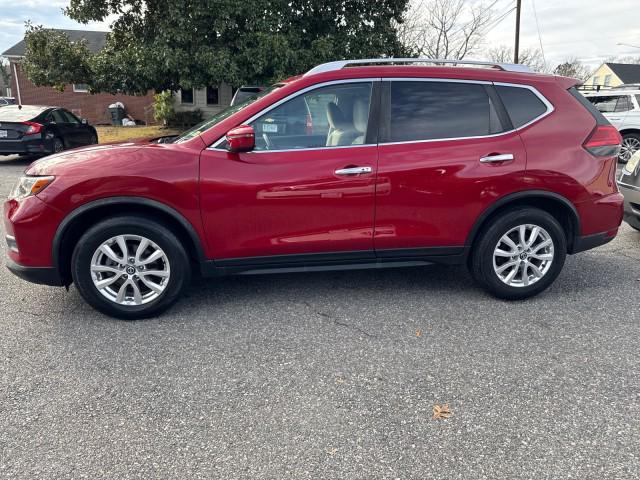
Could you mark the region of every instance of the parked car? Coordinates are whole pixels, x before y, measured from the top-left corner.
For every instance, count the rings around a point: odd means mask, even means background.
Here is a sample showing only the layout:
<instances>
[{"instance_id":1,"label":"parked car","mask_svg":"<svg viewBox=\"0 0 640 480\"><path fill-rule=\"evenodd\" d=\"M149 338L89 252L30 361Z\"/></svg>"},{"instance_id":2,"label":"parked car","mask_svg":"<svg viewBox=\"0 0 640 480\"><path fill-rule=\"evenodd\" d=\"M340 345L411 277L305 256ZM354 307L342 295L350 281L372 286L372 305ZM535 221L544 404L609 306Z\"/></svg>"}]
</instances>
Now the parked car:
<instances>
[{"instance_id":1,"label":"parked car","mask_svg":"<svg viewBox=\"0 0 640 480\"><path fill-rule=\"evenodd\" d=\"M69 111L58 107L36 106L20 106L12 105L0 109L0 155L21 154L43 154L60 152L66 149L95 144L99 141L95 128Z\"/></svg>"},{"instance_id":2,"label":"parked car","mask_svg":"<svg viewBox=\"0 0 640 480\"><path fill-rule=\"evenodd\" d=\"M3 107L9 105L14 105L15 103L15 98L11 97L0 97L0 107Z\"/></svg>"},{"instance_id":3,"label":"parked car","mask_svg":"<svg viewBox=\"0 0 640 480\"><path fill-rule=\"evenodd\" d=\"M230 105L233 106L241 103L250 98L255 96L265 89L265 87L259 86L243 86L238 88L232 98Z\"/></svg>"},{"instance_id":4,"label":"parked car","mask_svg":"<svg viewBox=\"0 0 640 480\"><path fill-rule=\"evenodd\" d=\"M640 150L640 88L631 89L627 88L624 89L614 89L607 91L602 91L595 93L585 93L586 98L618 129L622 136L622 144L619 155L619 161L624 163L627 162L636 151Z\"/></svg>"},{"instance_id":5,"label":"parked car","mask_svg":"<svg viewBox=\"0 0 640 480\"><path fill-rule=\"evenodd\" d=\"M135 143L83 149L54 155L33 163L19 180L4 208L10 270L27 280L52 285L75 285L86 301L100 311L123 319L157 315L178 299L193 273L207 276L429 265L433 263L468 265L475 279L493 295L507 299L524 299L544 291L561 272L566 256L605 244L614 238L622 221L623 199L614 181L621 135L575 88L574 79L530 73L524 66L456 61L478 67L448 66L444 59L435 66L402 65L402 59L331 62L276 85L178 136L173 143ZM309 128L256 132L266 118L296 119L306 116L310 105L323 105L325 116L316 115Z\"/></svg>"},{"instance_id":6,"label":"parked car","mask_svg":"<svg viewBox=\"0 0 640 480\"><path fill-rule=\"evenodd\" d=\"M624 196L624 220L633 228L640 231L640 150L638 150L630 159L622 169L618 182L619 187Z\"/></svg>"}]
</instances>

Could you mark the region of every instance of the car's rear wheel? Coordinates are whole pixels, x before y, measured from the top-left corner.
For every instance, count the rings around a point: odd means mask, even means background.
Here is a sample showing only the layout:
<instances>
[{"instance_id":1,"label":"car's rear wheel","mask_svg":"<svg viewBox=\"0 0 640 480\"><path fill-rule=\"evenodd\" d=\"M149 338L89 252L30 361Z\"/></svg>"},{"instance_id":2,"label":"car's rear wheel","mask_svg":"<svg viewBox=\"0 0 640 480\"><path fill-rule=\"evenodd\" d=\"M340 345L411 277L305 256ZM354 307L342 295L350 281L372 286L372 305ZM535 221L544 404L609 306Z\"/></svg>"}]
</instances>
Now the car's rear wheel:
<instances>
[{"instance_id":1,"label":"car's rear wheel","mask_svg":"<svg viewBox=\"0 0 640 480\"><path fill-rule=\"evenodd\" d=\"M522 299L536 295L552 284L562 269L566 255L566 236L562 227L554 217L545 211L530 207L525 207L508 211L494 218L492 222L483 229L472 254L471 268L474 278L488 291L495 296L506 299Z\"/></svg>"},{"instance_id":2,"label":"car's rear wheel","mask_svg":"<svg viewBox=\"0 0 640 480\"><path fill-rule=\"evenodd\" d=\"M634 133L629 133L622 135L622 142L618 158L620 162L627 163L631 157L636 152L640 149L640 134Z\"/></svg>"},{"instance_id":3,"label":"car's rear wheel","mask_svg":"<svg viewBox=\"0 0 640 480\"><path fill-rule=\"evenodd\" d=\"M93 226L79 240L73 253L71 269L74 282L83 298L96 309L108 315L124 319L135 319L153 316L165 310L177 300L190 279L190 263L184 248L172 231L153 221L138 216L118 216Z\"/></svg>"},{"instance_id":4,"label":"car's rear wheel","mask_svg":"<svg viewBox=\"0 0 640 480\"><path fill-rule=\"evenodd\" d=\"M62 152L65 148L64 143L61 138L55 137L53 140L53 152L56 153Z\"/></svg>"}]
</instances>

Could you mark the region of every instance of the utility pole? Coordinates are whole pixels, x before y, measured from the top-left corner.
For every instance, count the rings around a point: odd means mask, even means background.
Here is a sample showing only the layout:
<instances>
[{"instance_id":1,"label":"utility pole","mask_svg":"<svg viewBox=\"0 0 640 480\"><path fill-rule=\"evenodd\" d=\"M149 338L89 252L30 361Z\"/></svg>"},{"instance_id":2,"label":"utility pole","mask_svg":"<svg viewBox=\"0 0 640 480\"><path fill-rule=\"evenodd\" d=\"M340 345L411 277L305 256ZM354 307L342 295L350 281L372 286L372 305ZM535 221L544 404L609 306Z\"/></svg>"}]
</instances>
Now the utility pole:
<instances>
[{"instance_id":1,"label":"utility pole","mask_svg":"<svg viewBox=\"0 0 640 480\"><path fill-rule=\"evenodd\" d=\"M521 0L517 0L516 11L516 21L515 36L514 59L514 63L517 64L519 63L519 55L520 27L521 5Z\"/></svg>"}]
</instances>

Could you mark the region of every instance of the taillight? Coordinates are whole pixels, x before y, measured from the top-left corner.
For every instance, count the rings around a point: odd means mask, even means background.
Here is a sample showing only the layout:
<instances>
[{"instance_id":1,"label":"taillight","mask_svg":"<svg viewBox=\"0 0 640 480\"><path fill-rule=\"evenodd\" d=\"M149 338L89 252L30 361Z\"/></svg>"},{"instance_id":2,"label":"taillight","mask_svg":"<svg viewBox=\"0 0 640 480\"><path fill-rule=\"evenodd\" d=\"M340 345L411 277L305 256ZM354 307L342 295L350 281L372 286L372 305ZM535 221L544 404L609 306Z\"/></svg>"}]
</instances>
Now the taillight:
<instances>
[{"instance_id":1,"label":"taillight","mask_svg":"<svg viewBox=\"0 0 640 480\"><path fill-rule=\"evenodd\" d=\"M22 122L22 125L24 125L28 127L26 131L25 130L25 134L30 135L40 133L43 127L41 124L34 122Z\"/></svg>"},{"instance_id":2,"label":"taillight","mask_svg":"<svg viewBox=\"0 0 640 480\"><path fill-rule=\"evenodd\" d=\"M616 156L618 153L622 139L617 129L611 125L597 125L582 146L592 154L596 156Z\"/></svg>"}]
</instances>

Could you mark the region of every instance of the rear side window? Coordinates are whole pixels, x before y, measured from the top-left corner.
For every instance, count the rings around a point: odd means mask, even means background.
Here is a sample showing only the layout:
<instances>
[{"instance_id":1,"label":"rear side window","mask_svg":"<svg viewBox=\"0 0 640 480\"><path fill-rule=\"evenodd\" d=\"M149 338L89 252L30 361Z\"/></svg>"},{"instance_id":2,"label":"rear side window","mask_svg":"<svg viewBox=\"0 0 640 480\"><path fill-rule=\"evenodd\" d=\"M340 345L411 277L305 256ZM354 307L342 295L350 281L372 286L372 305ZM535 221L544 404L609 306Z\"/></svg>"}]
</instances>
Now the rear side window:
<instances>
[{"instance_id":1,"label":"rear side window","mask_svg":"<svg viewBox=\"0 0 640 480\"><path fill-rule=\"evenodd\" d=\"M500 97L515 128L518 128L530 122L540 116L547 112L547 108L537 95L527 88L504 86L497 85L496 89Z\"/></svg>"},{"instance_id":2,"label":"rear side window","mask_svg":"<svg viewBox=\"0 0 640 480\"><path fill-rule=\"evenodd\" d=\"M390 88L390 142L396 142L484 136L501 131L501 126L498 117L491 103L484 85L468 83L449 82L393 81Z\"/></svg>"},{"instance_id":3,"label":"rear side window","mask_svg":"<svg viewBox=\"0 0 640 480\"><path fill-rule=\"evenodd\" d=\"M591 96L587 98L599 111L603 113L624 112L632 109L632 105L628 96L626 95L610 95L606 96Z\"/></svg>"}]
</instances>

